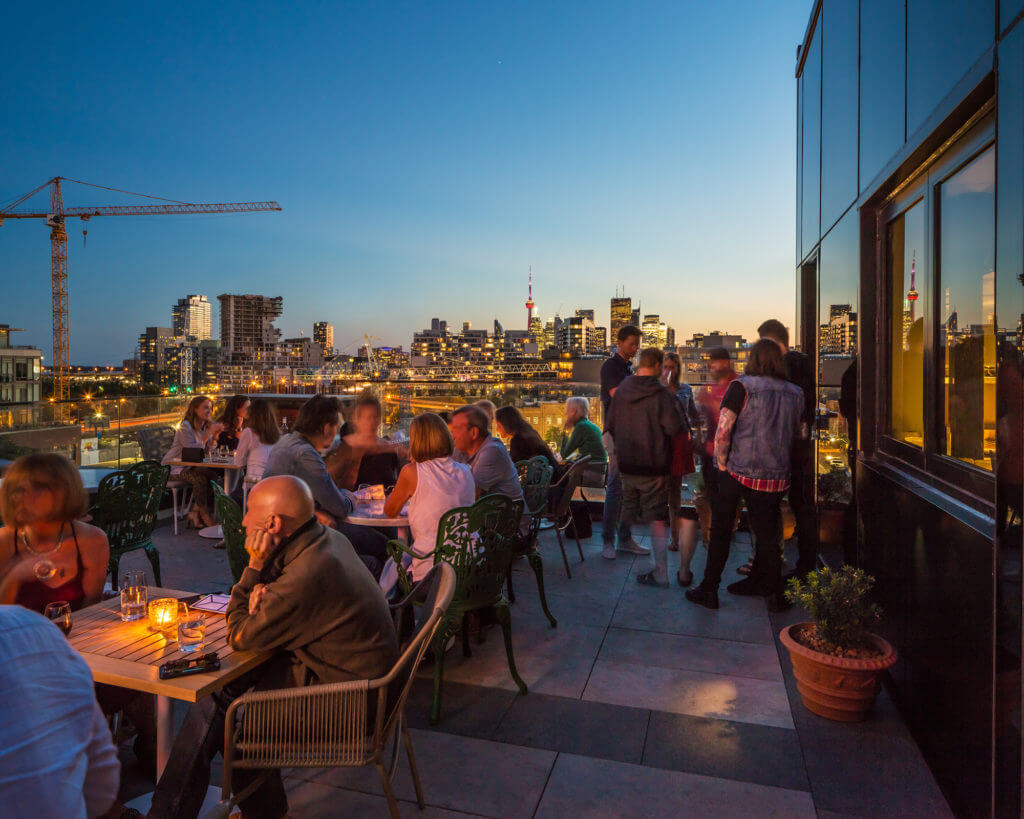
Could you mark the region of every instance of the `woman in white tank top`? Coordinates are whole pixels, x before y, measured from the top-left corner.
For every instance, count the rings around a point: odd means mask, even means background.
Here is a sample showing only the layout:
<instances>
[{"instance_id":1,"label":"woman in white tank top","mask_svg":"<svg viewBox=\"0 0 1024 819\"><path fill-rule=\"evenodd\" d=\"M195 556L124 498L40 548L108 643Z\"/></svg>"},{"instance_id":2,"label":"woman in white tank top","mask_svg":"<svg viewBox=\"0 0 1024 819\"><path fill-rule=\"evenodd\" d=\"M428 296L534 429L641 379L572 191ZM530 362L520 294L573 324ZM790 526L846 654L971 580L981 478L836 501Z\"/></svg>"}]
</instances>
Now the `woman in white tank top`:
<instances>
[{"instance_id":1,"label":"woman in white tank top","mask_svg":"<svg viewBox=\"0 0 1024 819\"><path fill-rule=\"evenodd\" d=\"M397 517L408 500L408 516L412 539L411 549L423 557L413 559L408 569L414 581L422 578L434 564L433 554L440 517L453 508L471 505L476 499L476 487L469 467L452 459L454 444L449 428L440 417L433 413L424 413L414 419L409 428L411 462L401 469L395 488L386 500L384 513L388 517ZM381 578L381 585L389 588L396 574L394 566L386 566Z\"/></svg>"}]
</instances>

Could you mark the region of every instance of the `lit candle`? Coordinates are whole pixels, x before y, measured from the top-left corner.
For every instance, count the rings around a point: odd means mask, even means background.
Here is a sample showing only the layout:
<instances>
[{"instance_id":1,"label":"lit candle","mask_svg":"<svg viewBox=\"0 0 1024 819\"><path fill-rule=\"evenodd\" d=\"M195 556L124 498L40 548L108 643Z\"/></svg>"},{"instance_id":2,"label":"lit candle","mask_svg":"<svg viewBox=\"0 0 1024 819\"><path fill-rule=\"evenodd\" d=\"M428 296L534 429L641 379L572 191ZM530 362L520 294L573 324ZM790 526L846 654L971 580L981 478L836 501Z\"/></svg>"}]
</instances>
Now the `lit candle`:
<instances>
[{"instance_id":1,"label":"lit candle","mask_svg":"<svg viewBox=\"0 0 1024 819\"><path fill-rule=\"evenodd\" d=\"M151 628L161 631L166 631L176 627L178 618L178 600L171 598L162 598L151 601L148 606L148 617Z\"/></svg>"}]
</instances>

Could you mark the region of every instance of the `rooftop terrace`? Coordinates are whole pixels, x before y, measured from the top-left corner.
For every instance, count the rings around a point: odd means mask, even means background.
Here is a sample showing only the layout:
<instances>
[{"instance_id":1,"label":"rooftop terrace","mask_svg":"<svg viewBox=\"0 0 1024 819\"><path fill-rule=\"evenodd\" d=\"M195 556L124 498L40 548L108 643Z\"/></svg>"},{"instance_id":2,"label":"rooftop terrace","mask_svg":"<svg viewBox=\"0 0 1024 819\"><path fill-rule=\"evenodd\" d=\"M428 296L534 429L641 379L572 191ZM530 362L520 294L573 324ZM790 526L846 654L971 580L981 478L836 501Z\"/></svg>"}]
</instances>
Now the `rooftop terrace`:
<instances>
[{"instance_id":1,"label":"rooftop terrace","mask_svg":"<svg viewBox=\"0 0 1024 819\"><path fill-rule=\"evenodd\" d=\"M819 817L894 815L940 817L951 814L911 735L884 689L868 722L837 724L809 713L800 702L787 655L776 639L783 626L808 618L800 609L769 616L761 599L722 595L722 607L714 612L688 603L677 585L668 590L637 586L632 576L646 569L647 559L621 555L613 562L601 559L599 523L592 538L584 542L585 563L570 556L573 578L567 579L553 533L541 537L549 604L559 626L552 630L541 611L533 577L523 560L514 570L517 601L512 608L516 662L531 692L521 697L509 677L500 632L492 630L467 659L456 646L449 654L441 723L433 729L426 724L431 692L430 667L422 671L407 707L428 808L420 814L404 761L400 763L397 790L403 815L431 817L466 815L525 817L689 815ZM292 817L387 816L387 807L374 770L285 771ZM164 523L156 532L166 587L203 591L227 590L231 581L225 553L189 532L175 537ZM153 788L141 776L126 748L122 797L127 800ZM735 539L728 576L749 556L749 537L741 531ZM121 567L149 568L139 551L123 559ZM704 550L700 548L693 566L699 577L703 570ZM679 557L670 552L670 573Z\"/></svg>"}]
</instances>

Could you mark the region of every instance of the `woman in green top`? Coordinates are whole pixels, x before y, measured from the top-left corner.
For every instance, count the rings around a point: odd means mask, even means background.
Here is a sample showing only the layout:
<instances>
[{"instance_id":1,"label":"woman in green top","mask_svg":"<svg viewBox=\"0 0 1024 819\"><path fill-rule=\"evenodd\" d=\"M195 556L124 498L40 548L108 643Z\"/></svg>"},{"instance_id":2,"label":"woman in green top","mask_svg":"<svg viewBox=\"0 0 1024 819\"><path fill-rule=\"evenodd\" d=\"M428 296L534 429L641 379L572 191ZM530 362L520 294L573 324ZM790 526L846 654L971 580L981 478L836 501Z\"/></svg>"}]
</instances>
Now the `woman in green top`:
<instances>
[{"instance_id":1,"label":"woman in green top","mask_svg":"<svg viewBox=\"0 0 1024 819\"><path fill-rule=\"evenodd\" d=\"M566 404L565 429L572 428L571 435L562 443L560 454L566 461L589 455L591 464L603 464L607 462L607 454L604 447L600 428L589 420L589 400L584 397L570 397Z\"/></svg>"}]
</instances>

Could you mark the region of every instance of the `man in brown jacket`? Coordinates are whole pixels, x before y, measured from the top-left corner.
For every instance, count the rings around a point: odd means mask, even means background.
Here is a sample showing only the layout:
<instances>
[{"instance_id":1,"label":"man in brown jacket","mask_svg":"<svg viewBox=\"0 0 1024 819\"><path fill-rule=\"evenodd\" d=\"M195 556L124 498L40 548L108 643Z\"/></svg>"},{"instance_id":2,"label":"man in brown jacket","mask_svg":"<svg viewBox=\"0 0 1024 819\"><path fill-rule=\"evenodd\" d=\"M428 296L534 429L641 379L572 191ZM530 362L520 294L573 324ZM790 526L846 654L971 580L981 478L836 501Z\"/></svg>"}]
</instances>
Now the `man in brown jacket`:
<instances>
[{"instance_id":1,"label":"man in brown jacket","mask_svg":"<svg viewBox=\"0 0 1024 819\"><path fill-rule=\"evenodd\" d=\"M227 615L229 638L234 649L275 653L268 663L193 706L173 746L168 765L157 786L150 817L196 817L208 789L211 759L223 746L224 716L231 701L252 687L268 689L381 677L392 667L399 654L396 633L383 592L344 535L319 523L315 518L313 498L306 484L291 475L265 478L250 491L244 521L249 564L233 589ZM280 776L273 771L241 806L243 817L277 818L287 814L287 802ZM235 773L239 791L262 772L239 770Z\"/></svg>"}]
</instances>

